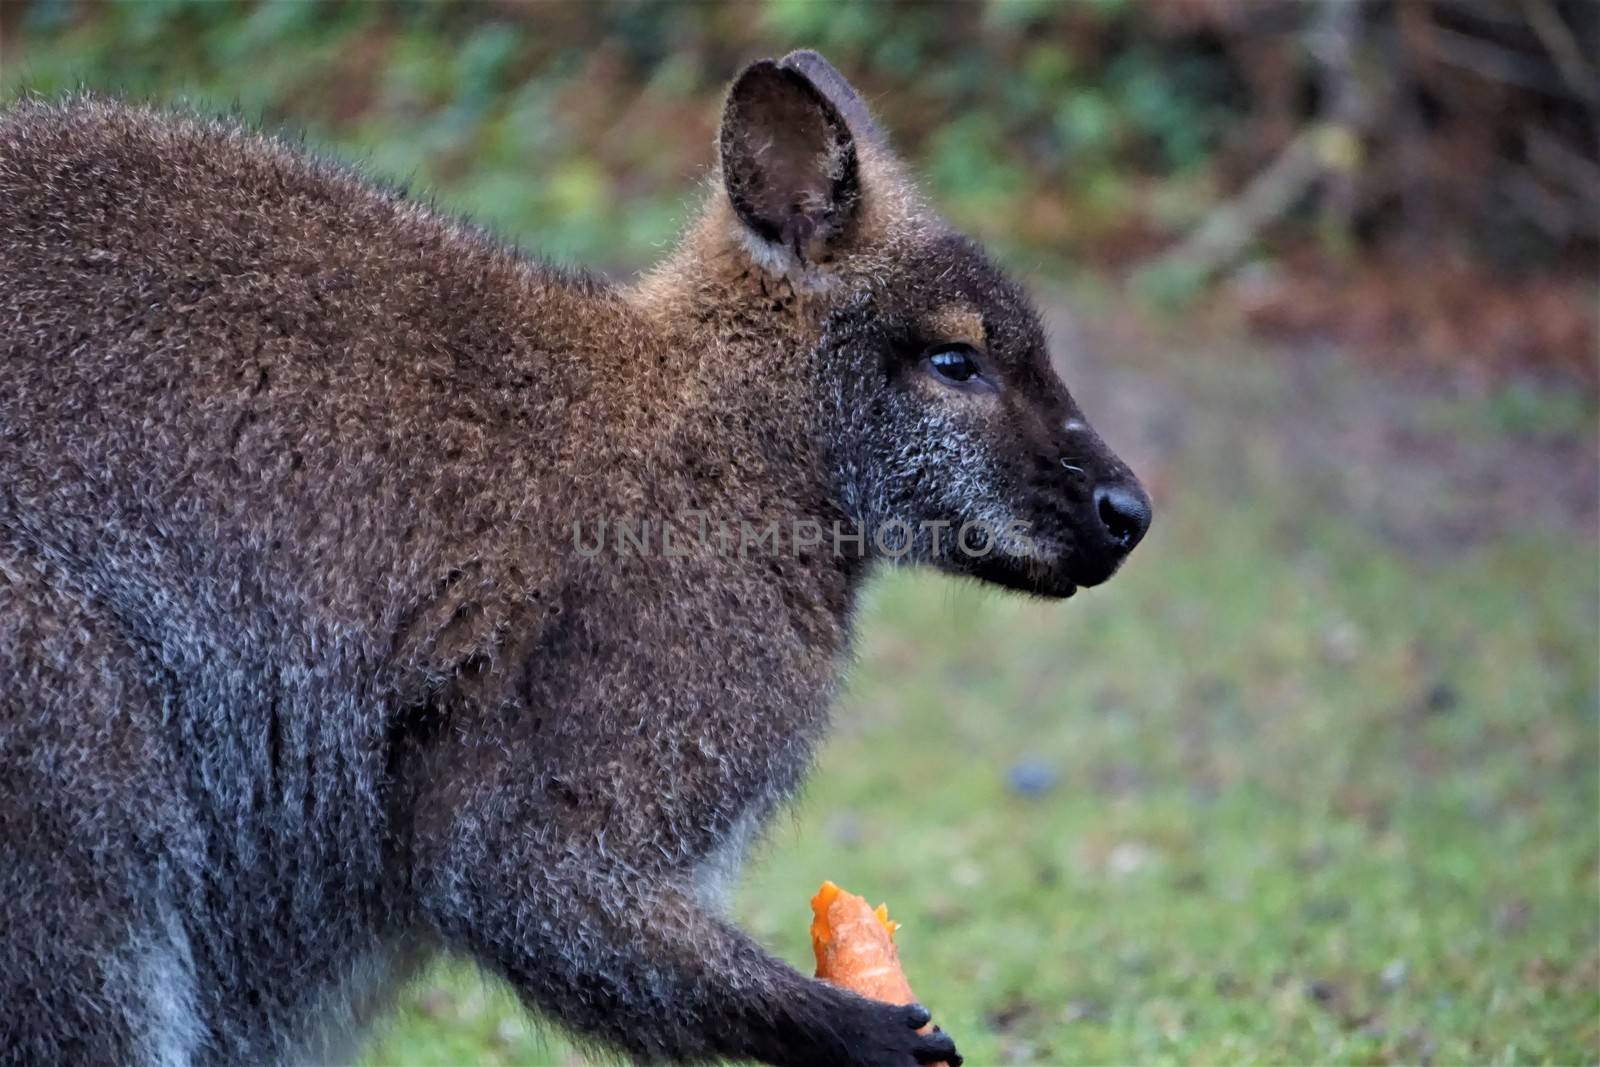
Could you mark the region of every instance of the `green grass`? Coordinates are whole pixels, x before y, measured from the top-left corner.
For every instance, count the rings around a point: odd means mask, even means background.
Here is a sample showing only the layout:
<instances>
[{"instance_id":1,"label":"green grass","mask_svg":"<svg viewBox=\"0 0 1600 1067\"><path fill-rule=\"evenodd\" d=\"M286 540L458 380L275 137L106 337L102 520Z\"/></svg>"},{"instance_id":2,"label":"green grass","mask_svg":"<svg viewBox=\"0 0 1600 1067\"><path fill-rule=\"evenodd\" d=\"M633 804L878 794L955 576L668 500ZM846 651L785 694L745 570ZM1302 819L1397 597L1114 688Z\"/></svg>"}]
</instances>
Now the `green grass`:
<instances>
[{"instance_id":1,"label":"green grass","mask_svg":"<svg viewBox=\"0 0 1600 1067\"><path fill-rule=\"evenodd\" d=\"M1279 414L1293 379L1272 361L1246 353L1199 368L1189 353L1156 363L1197 416L1185 446L1156 460L1166 490L1154 531L1119 578L1064 605L1026 602L928 575L894 574L876 586L861 625L860 662L810 790L754 858L738 913L750 931L800 967L809 965L807 897L825 877L893 907L911 980L973 1063L1582 1063L1600 1058L1600 784L1597 780L1597 554L1593 530L1556 520L1511 535L1491 528L1462 546L1406 550L1360 511L1337 506L1282 441L1302 431ZM369 1065L582 1062L526 1026L507 996L458 971L426 979L369 1052ZM1473 506L1470 487L1441 471L1428 515ZM1019 795L1007 773L1026 760L1056 780L1042 795Z\"/></svg>"}]
</instances>

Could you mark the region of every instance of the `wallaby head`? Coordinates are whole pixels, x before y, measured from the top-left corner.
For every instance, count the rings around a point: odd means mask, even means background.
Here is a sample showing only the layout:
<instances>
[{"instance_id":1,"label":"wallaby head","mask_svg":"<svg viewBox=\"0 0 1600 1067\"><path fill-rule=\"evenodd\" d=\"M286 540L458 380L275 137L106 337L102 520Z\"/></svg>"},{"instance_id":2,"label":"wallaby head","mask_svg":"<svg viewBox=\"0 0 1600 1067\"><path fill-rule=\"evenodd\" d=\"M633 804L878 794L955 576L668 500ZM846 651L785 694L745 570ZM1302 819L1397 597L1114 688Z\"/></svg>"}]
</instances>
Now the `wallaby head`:
<instances>
[{"instance_id":1,"label":"wallaby head","mask_svg":"<svg viewBox=\"0 0 1600 1067\"><path fill-rule=\"evenodd\" d=\"M1133 474L1097 435L1052 367L1044 330L1026 295L975 243L953 230L926 204L857 93L835 69L813 51L745 67L729 91L720 129L720 180L705 218L666 273L714 279L709 289L736 306L771 299L778 315L763 324L774 361L763 373L796 379L790 395L812 412L817 458L838 511L868 531L867 552L922 563L1036 594L1059 597L1107 579L1144 534L1152 516L1148 497Z\"/></svg>"}]
</instances>

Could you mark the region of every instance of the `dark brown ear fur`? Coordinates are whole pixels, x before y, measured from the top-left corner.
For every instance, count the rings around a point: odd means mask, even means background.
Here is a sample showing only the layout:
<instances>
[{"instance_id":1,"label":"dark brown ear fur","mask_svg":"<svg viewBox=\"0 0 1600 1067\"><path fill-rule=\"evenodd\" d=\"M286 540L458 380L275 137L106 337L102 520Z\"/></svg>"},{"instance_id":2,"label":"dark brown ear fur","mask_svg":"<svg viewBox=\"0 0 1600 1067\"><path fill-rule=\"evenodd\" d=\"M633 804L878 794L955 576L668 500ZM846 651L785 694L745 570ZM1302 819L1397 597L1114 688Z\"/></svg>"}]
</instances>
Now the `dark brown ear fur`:
<instances>
[{"instance_id":1,"label":"dark brown ear fur","mask_svg":"<svg viewBox=\"0 0 1600 1067\"><path fill-rule=\"evenodd\" d=\"M745 68L730 90L721 125L720 146L723 181L731 203L743 223L760 239L781 244L804 262L813 262L847 232L855 217L860 197L859 169L852 131L837 107L805 74L764 59Z\"/></svg>"},{"instance_id":2,"label":"dark brown ear fur","mask_svg":"<svg viewBox=\"0 0 1600 1067\"><path fill-rule=\"evenodd\" d=\"M845 118L852 134L859 139L869 139L881 144L886 143L886 137L872 116L864 101L844 76L820 54L811 49L793 51L780 60L780 66L801 73L824 95Z\"/></svg>"}]
</instances>

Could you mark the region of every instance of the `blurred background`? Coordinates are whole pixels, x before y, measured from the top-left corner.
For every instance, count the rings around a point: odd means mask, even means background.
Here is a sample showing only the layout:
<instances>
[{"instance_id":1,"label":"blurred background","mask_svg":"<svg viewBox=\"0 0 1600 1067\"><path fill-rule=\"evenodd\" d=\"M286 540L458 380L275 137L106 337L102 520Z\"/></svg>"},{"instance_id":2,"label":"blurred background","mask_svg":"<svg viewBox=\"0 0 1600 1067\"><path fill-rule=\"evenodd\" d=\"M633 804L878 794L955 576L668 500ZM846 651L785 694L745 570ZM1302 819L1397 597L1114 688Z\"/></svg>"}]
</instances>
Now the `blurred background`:
<instances>
[{"instance_id":1,"label":"blurred background","mask_svg":"<svg viewBox=\"0 0 1600 1067\"><path fill-rule=\"evenodd\" d=\"M1600 4L1590 0L993 0L965 3L379 3L3 0L0 4L0 100L88 88L244 115L470 215L533 252L625 276L662 254L703 194L723 84L749 59L816 46L857 84L950 220L988 243L1038 294L1069 386L1157 497L1157 523L1121 577L1062 606L1022 602L928 575L894 574L876 586L863 621L860 663L811 788L754 859L739 914L751 930L797 965L808 966L807 899L824 877L893 906L911 980L973 1063L1578 1063L1600 1059L1600 341ZM525 1020L498 986L448 965L422 980L368 1053L368 1064L583 1063L557 1035Z\"/></svg>"}]
</instances>

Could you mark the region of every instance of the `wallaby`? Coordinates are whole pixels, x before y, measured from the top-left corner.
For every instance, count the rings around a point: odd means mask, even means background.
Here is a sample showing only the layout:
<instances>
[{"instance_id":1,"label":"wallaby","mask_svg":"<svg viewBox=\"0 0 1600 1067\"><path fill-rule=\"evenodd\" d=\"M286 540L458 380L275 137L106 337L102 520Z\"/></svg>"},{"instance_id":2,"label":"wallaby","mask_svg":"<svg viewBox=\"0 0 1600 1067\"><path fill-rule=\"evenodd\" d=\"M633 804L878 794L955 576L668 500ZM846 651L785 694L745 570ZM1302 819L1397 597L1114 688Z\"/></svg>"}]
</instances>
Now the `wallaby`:
<instances>
[{"instance_id":1,"label":"wallaby","mask_svg":"<svg viewBox=\"0 0 1600 1067\"><path fill-rule=\"evenodd\" d=\"M814 52L747 66L730 88L720 128L718 177L703 213L665 263L627 288L531 260L462 223L234 122L187 117L91 98L19 102L0 116L0 1054L4 1064L287 1064L348 1059L362 1026L420 963L441 950L472 958L582 1040L645 1062L751 1059L784 1065L905 1065L960 1058L921 1008L877 1003L796 972L731 925L723 901L745 845L802 780L848 657L852 606L880 561L916 562L1053 599L1108 578L1150 523L1149 500L1053 374L1038 318L1017 286L925 206L856 92ZM687 514L708 527L763 530L759 543L695 536L640 546ZM595 537L608 521L636 543Z\"/></svg>"}]
</instances>

